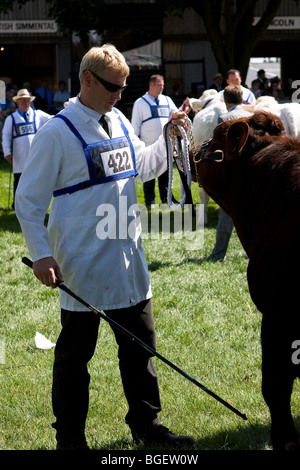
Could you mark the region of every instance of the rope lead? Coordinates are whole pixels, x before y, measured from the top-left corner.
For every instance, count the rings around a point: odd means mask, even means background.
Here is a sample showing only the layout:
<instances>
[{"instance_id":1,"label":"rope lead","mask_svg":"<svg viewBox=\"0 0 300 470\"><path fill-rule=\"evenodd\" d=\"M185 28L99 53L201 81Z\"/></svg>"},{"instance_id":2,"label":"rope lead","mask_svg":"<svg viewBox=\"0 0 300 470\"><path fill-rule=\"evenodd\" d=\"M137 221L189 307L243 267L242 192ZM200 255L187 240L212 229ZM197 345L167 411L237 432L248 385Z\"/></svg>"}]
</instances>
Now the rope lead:
<instances>
[{"instance_id":1,"label":"rope lead","mask_svg":"<svg viewBox=\"0 0 300 470\"><path fill-rule=\"evenodd\" d=\"M167 200L169 207L173 210L178 210L182 208L186 200L186 193L182 181L181 182L180 193L181 201L177 204L172 202L173 180L173 161L178 160L181 167L181 172L186 173L187 181L187 185L190 190L191 186L191 171L189 157L189 147L188 140L191 136L192 123L188 117L185 117L188 124L187 134L182 126L177 126L181 133L182 137L182 145L178 140L174 134L173 140L169 134L169 129L173 126L170 121L164 128L167 150L168 172L168 185Z\"/></svg>"}]
</instances>

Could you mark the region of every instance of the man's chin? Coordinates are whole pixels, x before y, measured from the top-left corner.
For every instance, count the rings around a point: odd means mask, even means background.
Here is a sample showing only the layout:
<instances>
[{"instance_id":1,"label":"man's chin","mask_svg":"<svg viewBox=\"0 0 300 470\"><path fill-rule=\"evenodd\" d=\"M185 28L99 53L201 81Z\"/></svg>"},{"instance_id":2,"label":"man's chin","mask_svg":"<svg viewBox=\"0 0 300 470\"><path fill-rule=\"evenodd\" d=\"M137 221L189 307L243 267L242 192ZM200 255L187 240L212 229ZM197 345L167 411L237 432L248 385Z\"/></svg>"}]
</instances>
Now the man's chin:
<instances>
[{"instance_id":1,"label":"man's chin","mask_svg":"<svg viewBox=\"0 0 300 470\"><path fill-rule=\"evenodd\" d=\"M110 103L107 105L107 109L106 112L108 112L112 111L113 107L115 106L116 102L112 102L114 103Z\"/></svg>"}]
</instances>

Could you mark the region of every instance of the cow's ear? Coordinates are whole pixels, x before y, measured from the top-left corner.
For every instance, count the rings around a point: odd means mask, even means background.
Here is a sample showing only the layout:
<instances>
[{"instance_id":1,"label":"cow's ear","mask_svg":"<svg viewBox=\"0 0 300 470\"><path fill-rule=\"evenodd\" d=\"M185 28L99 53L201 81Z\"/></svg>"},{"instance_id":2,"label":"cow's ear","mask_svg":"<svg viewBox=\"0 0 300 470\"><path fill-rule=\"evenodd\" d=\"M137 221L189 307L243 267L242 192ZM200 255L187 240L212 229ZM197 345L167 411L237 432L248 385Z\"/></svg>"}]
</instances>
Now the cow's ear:
<instances>
[{"instance_id":1,"label":"cow's ear","mask_svg":"<svg viewBox=\"0 0 300 470\"><path fill-rule=\"evenodd\" d=\"M248 138L250 129L247 123L243 121L240 121L233 123L230 127L228 131L229 144L231 148L230 150L233 157L235 156L235 157L239 154L240 154Z\"/></svg>"}]
</instances>

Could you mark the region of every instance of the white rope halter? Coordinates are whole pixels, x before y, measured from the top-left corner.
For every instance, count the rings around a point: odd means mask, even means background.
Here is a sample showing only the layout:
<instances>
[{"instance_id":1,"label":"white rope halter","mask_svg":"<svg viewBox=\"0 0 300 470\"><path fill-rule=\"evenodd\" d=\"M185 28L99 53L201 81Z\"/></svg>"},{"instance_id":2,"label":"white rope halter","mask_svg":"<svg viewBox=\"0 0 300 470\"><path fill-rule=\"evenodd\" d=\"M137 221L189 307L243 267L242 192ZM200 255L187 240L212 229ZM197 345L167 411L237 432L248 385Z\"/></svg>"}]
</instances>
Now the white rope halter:
<instances>
[{"instance_id":1,"label":"white rope halter","mask_svg":"<svg viewBox=\"0 0 300 470\"><path fill-rule=\"evenodd\" d=\"M180 193L181 201L177 204L172 203L173 177L173 159L177 158L180 162L182 169L182 171L186 170L187 181L187 185L189 189L191 186L191 172L189 158L189 145L188 140L191 136L192 123L188 117L185 118L188 124L187 134L182 126L177 126L181 133L182 137L183 149L181 147L181 142L179 146L178 140L175 135L173 140L169 134L169 130L172 126L171 121L166 125L165 134L167 149L168 171L169 172L168 179L169 177L168 183L167 202L171 209L175 210L179 210L184 204L186 200L186 194L182 182L181 183Z\"/></svg>"}]
</instances>

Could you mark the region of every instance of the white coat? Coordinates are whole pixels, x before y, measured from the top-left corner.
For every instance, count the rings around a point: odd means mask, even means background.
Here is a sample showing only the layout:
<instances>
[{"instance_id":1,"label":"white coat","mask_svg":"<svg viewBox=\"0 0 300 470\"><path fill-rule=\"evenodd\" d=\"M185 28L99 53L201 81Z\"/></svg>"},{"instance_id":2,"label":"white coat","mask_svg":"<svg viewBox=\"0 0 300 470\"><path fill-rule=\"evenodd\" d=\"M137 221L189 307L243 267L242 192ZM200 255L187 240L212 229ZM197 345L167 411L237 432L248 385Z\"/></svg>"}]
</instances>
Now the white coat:
<instances>
[{"instance_id":1,"label":"white coat","mask_svg":"<svg viewBox=\"0 0 300 470\"><path fill-rule=\"evenodd\" d=\"M34 110L29 107L29 114L28 125L23 116L21 116L18 110L6 118L3 128L2 135L2 141L4 157L13 153L13 173L22 173L24 169L32 141L37 131L51 116L48 114L40 110ZM18 132L18 129L22 129L22 134Z\"/></svg>"},{"instance_id":2,"label":"white coat","mask_svg":"<svg viewBox=\"0 0 300 470\"><path fill-rule=\"evenodd\" d=\"M135 101L132 112L131 123L137 136L139 136L146 145L150 145L156 141L161 134L164 126L167 122L169 117L173 111L179 111L172 99L165 95L160 94L158 98L160 106L165 106L168 112L168 116L165 112L162 117L157 117L153 118L151 111L151 106L158 107L153 97L147 92L143 96Z\"/></svg>"},{"instance_id":3,"label":"white coat","mask_svg":"<svg viewBox=\"0 0 300 470\"><path fill-rule=\"evenodd\" d=\"M111 309L128 307L152 296L148 270L141 239L141 227L137 203L134 177L116 180L97 185L69 194L64 194L53 199L47 229L44 225L44 218L54 191L89 179L87 162L81 143L73 134L61 119L53 118L38 132L32 144L27 163L19 183L16 195L16 213L21 225L31 258L35 261L52 255L60 267L66 285L78 295L99 309ZM138 178L144 181L157 177L167 169L165 145L162 135L153 146L148 147L136 136L130 123L123 114L118 111L128 131L134 147ZM67 108L60 113L69 119L88 144L109 139L107 134L98 122L100 115L94 111L84 107L77 98L71 99ZM62 308L73 311L88 310L67 294L60 290L60 304ZM108 113L111 123L112 138L124 135L117 113L113 111Z\"/></svg>"},{"instance_id":4,"label":"white coat","mask_svg":"<svg viewBox=\"0 0 300 470\"><path fill-rule=\"evenodd\" d=\"M253 104L257 101L256 100L255 96L251 90L241 85L240 86L240 87L243 93L243 102L244 104L248 103ZM221 98L223 102L224 100L224 90L220 90L219 94Z\"/></svg>"}]
</instances>

